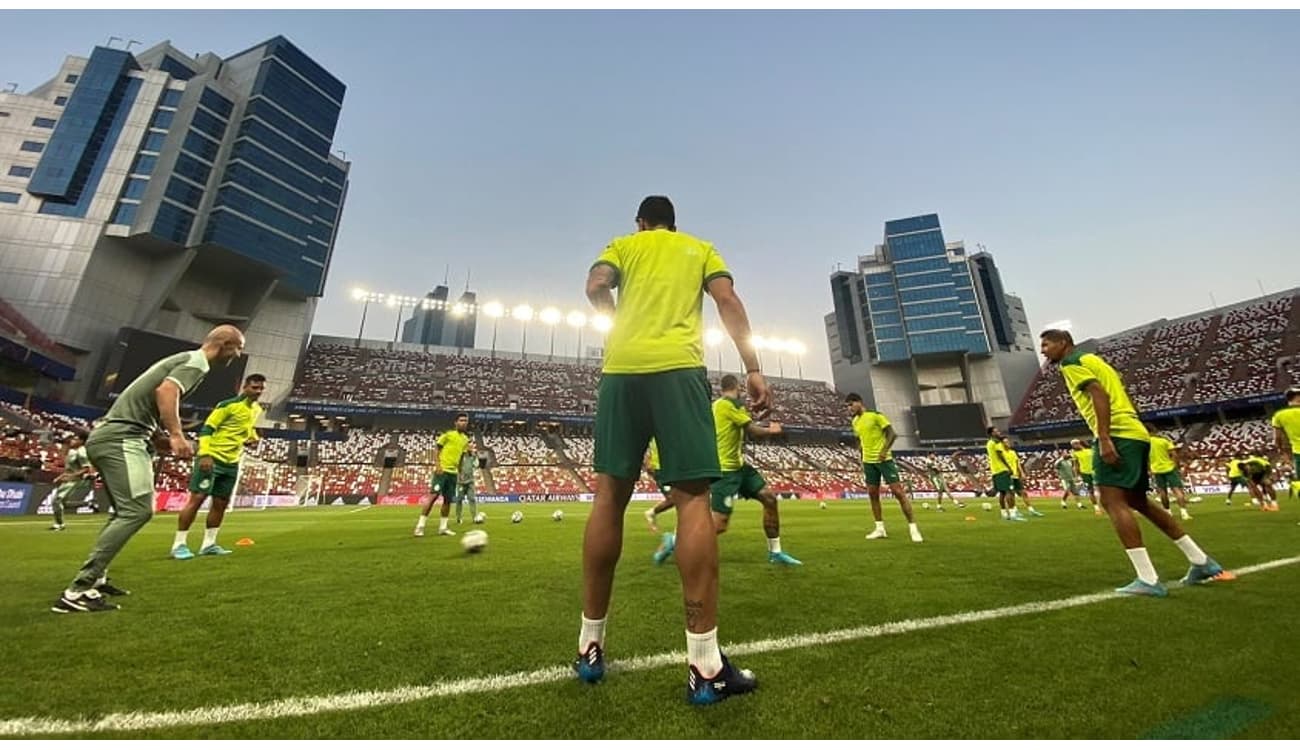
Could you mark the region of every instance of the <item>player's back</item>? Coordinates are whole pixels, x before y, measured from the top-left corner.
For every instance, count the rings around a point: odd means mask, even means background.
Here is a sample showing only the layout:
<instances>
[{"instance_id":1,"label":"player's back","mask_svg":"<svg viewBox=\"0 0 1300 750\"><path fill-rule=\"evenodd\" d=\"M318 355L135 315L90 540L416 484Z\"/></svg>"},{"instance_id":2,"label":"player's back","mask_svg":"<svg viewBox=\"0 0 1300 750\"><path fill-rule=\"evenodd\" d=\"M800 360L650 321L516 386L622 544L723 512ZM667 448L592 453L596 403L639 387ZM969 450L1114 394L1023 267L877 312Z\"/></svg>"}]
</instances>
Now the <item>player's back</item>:
<instances>
[{"instance_id":1,"label":"player's back","mask_svg":"<svg viewBox=\"0 0 1300 750\"><path fill-rule=\"evenodd\" d=\"M687 233L655 228L614 239L595 263L612 266L617 273L618 297L614 325L607 337L604 372L614 374L648 373L703 366L702 303L705 285L715 278L731 275L712 244Z\"/></svg>"}]
</instances>

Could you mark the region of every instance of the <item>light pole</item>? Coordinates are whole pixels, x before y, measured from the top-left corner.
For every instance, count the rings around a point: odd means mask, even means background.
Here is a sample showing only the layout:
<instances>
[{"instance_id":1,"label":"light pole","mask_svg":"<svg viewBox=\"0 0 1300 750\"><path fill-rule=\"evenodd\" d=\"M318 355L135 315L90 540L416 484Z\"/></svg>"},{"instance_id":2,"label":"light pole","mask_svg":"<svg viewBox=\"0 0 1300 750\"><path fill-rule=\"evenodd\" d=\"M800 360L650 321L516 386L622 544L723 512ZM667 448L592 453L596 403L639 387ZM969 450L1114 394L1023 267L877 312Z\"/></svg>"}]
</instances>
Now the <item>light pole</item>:
<instances>
[{"instance_id":1,"label":"light pole","mask_svg":"<svg viewBox=\"0 0 1300 750\"><path fill-rule=\"evenodd\" d=\"M525 304L521 304L514 307L511 313L512 317L522 323L521 359L526 360L526 347L528 324L534 317L534 312L531 306Z\"/></svg>"},{"instance_id":2,"label":"light pole","mask_svg":"<svg viewBox=\"0 0 1300 750\"><path fill-rule=\"evenodd\" d=\"M483 305L482 312L493 320L493 326L492 343L491 348L492 352L491 357L495 358L499 320L505 314L505 307L499 302L493 301Z\"/></svg>"},{"instance_id":3,"label":"light pole","mask_svg":"<svg viewBox=\"0 0 1300 750\"><path fill-rule=\"evenodd\" d=\"M363 337L364 327L368 310L368 306L372 300L373 296L365 290L360 288L354 288L352 291L352 298L356 301L363 301L363 307L357 339L358 348Z\"/></svg>"},{"instance_id":4,"label":"light pole","mask_svg":"<svg viewBox=\"0 0 1300 750\"><path fill-rule=\"evenodd\" d=\"M548 362L553 361L555 342L555 326L561 321L563 316L559 310L553 307L547 307L540 312L539 317L542 322L550 327L550 349L548 357Z\"/></svg>"},{"instance_id":5,"label":"light pole","mask_svg":"<svg viewBox=\"0 0 1300 750\"><path fill-rule=\"evenodd\" d=\"M404 298L400 298L394 295L390 295L387 300L387 306L390 308L397 307L397 321L395 324L395 328L393 342L396 343L398 339L398 335L400 328L402 309Z\"/></svg>"},{"instance_id":6,"label":"light pole","mask_svg":"<svg viewBox=\"0 0 1300 750\"><path fill-rule=\"evenodd\" d=\"M707 346L716 349L718 362L718 371L721 376L722 370L722 350L720 346L724 339L724 335L722 331L716 328L709 328L704 335L704 340Z\"/></svg>"},{"instance_id":7,"label":"light pole","mask_svg":"<svg viewBox=\"0 0 1300 750\"><path fill-rule=\"evenodd\" d=\"M576 329L577 333L577 355L579 367L583 362L582 339L583 330L587 323L587 316L583 313L579 311L571 311L566 318L568 325Z\"/></svg>"},{"instance_id":8,"label":"light pole","mask_svg":"<svg viewBox=\"0 0 1300 750\"><path fill-rule=\"evenodd\" d=\"M784 379L783 366L783 359L782 354L788 349L785 341L781 339L769 339L766 343L768 350L776 352L778 359L778 376Z\"/></svg>"}]
</instances>

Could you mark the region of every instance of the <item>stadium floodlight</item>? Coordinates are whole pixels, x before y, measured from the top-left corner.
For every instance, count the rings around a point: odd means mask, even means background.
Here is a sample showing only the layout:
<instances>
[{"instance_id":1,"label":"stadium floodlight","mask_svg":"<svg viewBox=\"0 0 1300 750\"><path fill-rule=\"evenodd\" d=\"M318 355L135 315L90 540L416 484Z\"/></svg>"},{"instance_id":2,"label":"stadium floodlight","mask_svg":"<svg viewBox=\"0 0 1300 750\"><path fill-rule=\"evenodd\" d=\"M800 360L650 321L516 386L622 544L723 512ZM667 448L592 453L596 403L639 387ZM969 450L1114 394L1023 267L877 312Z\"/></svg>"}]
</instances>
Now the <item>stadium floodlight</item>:
<instances>
[{"instance_id":1,"label":"stadium floodlight","mask_svg":"<svg viewBox=\"0 0 1300 750\"><path fill-rule=\"evenodd\" d=\"M706 345L717 350L718 371L722 372L723 367L721 342L722 343L726 335L719 329L715 328L708 328L704 334L704 341Z\"/></svg>"},{"instance_id":2,"label":"stadium floodlight","mask_svg":"<svg viewBox=\"0 0 1300 750\"><path fill-rule=\"evenodd\" d=\"M496 301L492 301L485 304L482 308L483 313L489 317L494 318L501 318L505 313L505 309L501 302Z\"/></svg>"},{"instance_id":3,"label":"stadium floodlight","mask_svg":"<svg viewBox=\"0 0 1300 750\"><path fill-rule=\"evenodd\" d=\"M521 359L526 360L526 350L528 323L534 318L534 312L532 307L527 304L518 304L511 311L511 317L521 323L522 327L521 350Z\"/></svg>"},{"instance_id":4,"label":"stadium floodlight","mask_svg":"<svg viewBox=\"0 0 1300 750\"><path fill-rule=\"evenodd\" d=\"M590 322L592 327L596 330L602 333L606 333L612 329L613 321L609 316L602 313L597 313L591 317Z\"/></svg>"},{"instance_id":5,"label":"stadium floodlight","mask_svg":"<svg viewBox=\"0 0 1300 750\"><path fill-rule=\"evenodd\" d=\"M452 316L458 318L463 317L468 311L468 305L462 302L458 302L452 306L451 311Z\"/></svg>"},{"instance_id":6,"label":"stadium floodlight","mask_svg":"<svg viewBox=\"0 0 1300 750\"><path fill-rule=\"evenodd\" d=\"M576 330L577 340L577 352L578 364L581 365L583 361L583 354L582 343L583 333L588 321L586 314L580 311L572 311L566 316L566 321L568 325Z\"/></svg>"},{"instance_id":7,"label":"stadium floodlight","mask_svg":"<svg viewBox=\"0 0 1300 750\"><path fill-rule=\"evenodd\" d=\"M757 350L763 350L767 349L767 340L763 337L759 335L751 335L751 345Z\"/></svg>"},{"instance_id":8,"label":"stadium floodlight","mask_svg":"<svg viewBox=\"0 0 1300 750\"><path fill-rule=\"evenodd\" d=\"M555 327L563 318L562 313L557 309L553 307L547 307L540 312L539 317L542 322L550 327L550 348L548 356L548 362L552 361L554 356L555 334Z\"/></svg>"},{"instance_id":9,"label":"stadium floodlight","mask_svg":"<svg viewBox=\"0 0 1300 750\"><path fill-rule=\"evenodd\" d=\"M358 287L354 287L351 291L352 300L359 301L366 299L370 294L365 289Z\"/></svg>"},{"instance_id":10,"label":"stadium floodlight","mask_svg":"<svg viewBox=\"0 0 1300 750\"><path fill-rule=\"evenodd\" d=\"M801 342L797 340L791 340L787 342L787 350L795 355L798 369L798 376L801 381L803 379L802 368L802 357L807 351L806 346Z\"/></svg>"}]
</instances>

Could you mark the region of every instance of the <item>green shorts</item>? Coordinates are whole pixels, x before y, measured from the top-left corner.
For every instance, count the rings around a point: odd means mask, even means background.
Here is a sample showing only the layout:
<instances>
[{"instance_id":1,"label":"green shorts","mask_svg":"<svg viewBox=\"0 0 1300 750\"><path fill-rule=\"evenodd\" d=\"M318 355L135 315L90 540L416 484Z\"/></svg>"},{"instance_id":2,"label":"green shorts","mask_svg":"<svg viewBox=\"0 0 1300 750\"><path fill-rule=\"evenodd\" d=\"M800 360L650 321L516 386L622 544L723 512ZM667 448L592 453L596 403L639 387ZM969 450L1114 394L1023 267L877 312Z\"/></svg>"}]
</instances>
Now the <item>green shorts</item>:
<instances>
[{"instance_id":1,"label":"green shorts","mask_svg":"<svg viewBox=\"0 0 1300 750\"><path fill-rule=\"evenodd\" d=\"M1248 484L1244 476L1240 477L1233 477L1229 478L1230 484L1230 490L1239 487L1247 487Z\"/></svg>"},{"instance_id":2,"label":"green shorts","mask_svg":"<svg viewBox=\"0 0 1300 750\"><path fill-rule=\"evenodd\" d=\"M645 374L603 374L598 388L593 468L598 473L630 480L640 475L645 452L652 437L657 441L661 465L657 480L665 486L691 480L715 480L721 477L711 405L711 392L705 369L700 367Z\"/></svg>"},{"instance_id":3,"label":"green shorts","mask_svg":"<svg viewBox=\"0 0 1300 750\"><path fill-rule=\"evenodd\" d=\"M454 502L457 496L457 492L458 482L456 473L445 472L435 475L431 481L430 494L434 496L442 496L445 502Z\"/></svg>"},{"instance_id":4,"label":"green shorts","mask_svg":"<svg viewBox=\"0 0 1300 750\"><path fill-rule=\"evenodd\" d=\"M196 457L193 466L189 489L193 493L198 493L221 499L230 499L234 493L238 472L238 463L230 464L214 459L212 471L202 472L199 467L200 459Z\"/></svg>"},{"instance_id":5,"label":"green shorts","mask_svg":"<svg viewBox=\"0 0 1300 750\"><path fill-rule=\"evenodd\" d=\"M993 489L998 493L1009 493L1013 491L1013 480L1009 471L1007 472L1000 472L992 475Z\"/></svg>"},{"instance_id":6,"label":"green shorts","mask_svg":"<svg viewBox=\"0 0 1300 750\"><path fill-rule=\"evenodd\" d=\"M766 485L766 481L759 472L746 463L740 470L723 472L721 478L711 485L711 507L714 512L728 515L732 513L735 499L756 499Z\"/></svg>"},{"instance_id":7,"label":"green shorts","mask_svg":"<svg viewBox=\"0 0 1300 750\"><path fill-rule=\"evenodd\" d=\"M1176 469L1169 472L1154 474L1154 483L1156 488L1161 489L1183 488L1184 484L1179 471Z\"/></svg>"},{"instance_id":8,"label":"green shorts","mask_svg":"<svg viewBox=\"0 0 1300 750\"><path fill-rule=\"evenodd\" d=\"M1018 495L1024 494L1024 484L1022 479L1017 477L1012 477L1011 480L1012 492Z\"/></svg>"},{"instance_id":9,"label":"green shorts","mask_svg":"<svg viewBox=\"0 0 1300 750\"><path fill-rule=\"evenodd\" d=\"M900 482L900 476L894 461L889 459L876 463L863 463L863 467L866 485L870 487L879 487L883 483L892 485Z\"/></svg>"},{"instance_id":10,"label":"green shorts","mask_svg":"<svg viewBox=\"0 0 1300 750\"><path fill-rule=\"evenodd\" d=\"M1090 491L1094 488L1094 479L1092 474L1088 473L1081 473L1081 481L1084 486Z\"/></svg>"},{"instance_id":11,"label":"green shorts","mask_svg":"<svg viewBox=\"0 0 1300 750\"><path fill-rule=\"evenodd\" d=\"M1118 465L1112 466L1101 460L1099 442L1093 446L1095 480L1097 485L1102 487L1111 486L1135 492L1146 493L1149 489L1149 442L1145 441L1117 437L1112 439L1119 457Z\"/></svg>"},{"instance_id":12,"label":"green shorts","mask_svg":"<svg viewBox=\"0 0 1300 750\"><path fill-rule=\"evenodd\" d=\"M1078 486L1072 477L1062 477L1060 479L1062 490L1069 493L1077 495L1078 494Z\"/></svg>"},{"instance_id":13,"label":"green shorts","mask_svg":"<svg viewBox=\"0 0 1300 750\"><path fill-rule=\"evenodd\" d=\"M948 486L945 478L941 475L935 477L931 477L931 482L936 492L943 493L948 491Z\"/></svg>"}]
</instances>

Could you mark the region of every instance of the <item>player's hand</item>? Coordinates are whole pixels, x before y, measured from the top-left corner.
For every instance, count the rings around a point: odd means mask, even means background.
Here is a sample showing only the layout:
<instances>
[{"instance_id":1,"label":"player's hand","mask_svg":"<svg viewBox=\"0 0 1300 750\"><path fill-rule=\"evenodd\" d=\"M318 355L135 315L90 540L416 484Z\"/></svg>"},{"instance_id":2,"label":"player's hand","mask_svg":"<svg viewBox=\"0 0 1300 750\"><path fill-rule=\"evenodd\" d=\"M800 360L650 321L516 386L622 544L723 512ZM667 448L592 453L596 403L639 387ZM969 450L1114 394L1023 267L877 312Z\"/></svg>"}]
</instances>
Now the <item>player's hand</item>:
<instances>
[{"instance_id":1,"label":"player's hand","mask_svg":"<svg viewBox=\"0 0 1300 750\"><path fill-rule=\"evenodd\" d=\"M770 411L773 405L772 393L767 384L762 372L751 372L746 374L746 386L752 410L757 414L762 415Z\"/></svg>"},{"instance_id":2,"label":"player's hand","mask_svg":"<svg viewBox=\"0 0 1300 750\"><path fill-rule=\"evenodd\" d=\"M211 472L213 469L213 458L210 456L201 456L199 459L199 469L204 472Z\"/></svg>"},{"instance_id":3,"label":"player's hand","mask_svg":"<svg viewBox=\"0 0 1300 750\"><path fill-rule=\"evenodd\" d=\"M1112 439L1108 438L1099 438L1098 442L1100 455L1104 463L1113 466L1117 465L1120 461L1119 456Z\"/></svg>"},{"instance_id":4,"label":"player's hand","mask_svg":"<svg viewBox=\"0 0 1300 750\"><path fill-rule=\"evenodd\" d=\"M783 430L781 423L774 421L770 421L768 427L768 429L771 434L781 434Z\"/></svg>"},{"instance_id":5,"label":"player's hand","mask_svg":"<svg viewBox=\"0 0 1300 750\"><path fill-rule=\"evenodd\" d=\"M193 447L183 433L170 434L168 440L170 450L173 455L179 458L189 458L193 457L194 453Z\"/></svg>"}]
</instances>

